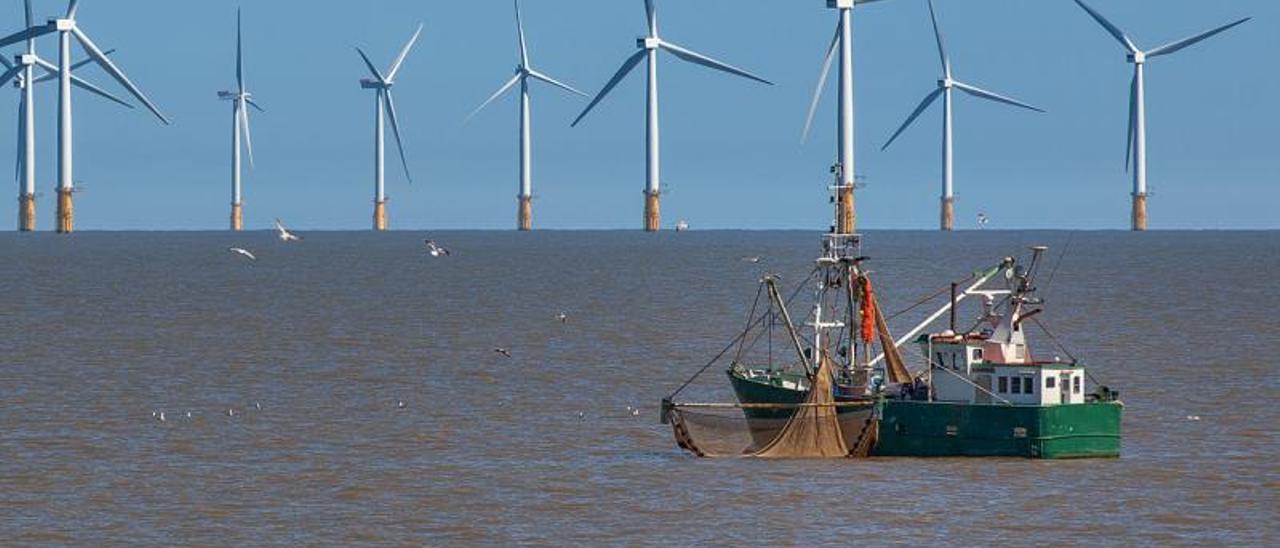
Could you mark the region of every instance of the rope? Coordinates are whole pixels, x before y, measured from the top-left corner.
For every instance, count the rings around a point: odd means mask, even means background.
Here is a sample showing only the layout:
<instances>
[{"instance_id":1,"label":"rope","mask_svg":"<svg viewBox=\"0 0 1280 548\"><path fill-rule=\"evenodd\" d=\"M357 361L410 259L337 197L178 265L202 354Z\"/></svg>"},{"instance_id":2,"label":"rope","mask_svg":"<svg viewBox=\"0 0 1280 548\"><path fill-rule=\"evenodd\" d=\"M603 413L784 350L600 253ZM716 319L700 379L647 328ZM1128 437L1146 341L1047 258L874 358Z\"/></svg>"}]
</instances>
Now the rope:
<instances>
[{"instance_id":1,"label":"rope","mask_svg":"<svg viewBox=\"0 0 1280 548\"><path fill-rule=\"evenodd\" d=\"M755 314L765 285L763 281L758 285L757 293L750 312L748 316L748 326L743 330L745 332L750 330L751 320L756 317ZM742 338L737 354L735 357L734 362L739 363L746 348L745 338ZM754 346L755 341L758 341L758 336L751 344Z\"/></svg>"},{"instance_id":2,"label":"rope","mask_svg":"<svg viewBox=\"0 0 1280 548\"><path fill-rule=\"evenodd\" d=\"M667 399L673 400L681 392L708 369L717 362L745 337L754 328L765 320L769 315L762 315L749 323L745 330L739 334L714 357L669 395ZM816 267L806 279L799 284L796 289L784 303L788 305L800 292L817 271Z\"/></svg>"},{"instance_id":3,"label":"rope","mask_svg":"<svg viewBox=\"0 0 1280 548\"><path fill-rule=\"evenodd\" d=\"M929 302L941 295L951 290L950 284L934 293L916 302L908 307L891 315L886 318L886 322L892 320L903 314L904 314ZM975 274L971 274L963 279L956 282L958 284L962 284L972 280L975 276Z\"/></svg>"},{"instance_id":4,"label":"rope","mask_svg":"<svg viewBox=\"0 0 1280 548\"><path fill-rule=\"evenodd\" d=\"M1065 242L1063 250L1058 259L1045 284L1045 290L1041 292L1043 294L1047 293L1049 287L1051 287L1053 280L1065 257L1069 249L1075 234L1075 232L1071 232L1066 243Z\"/></svg>"},{"instance_id":5,"label":"rope","mask_svg":"<svg viewBox=\"0 0 1280 548\"><path fill-rule=\"evenodd\" d=\"M1047 328L1039 319L1038 317L1032 316L1031 319L1050 339L1062 352L1066 354L1073 363L1077 362L1076 357L1071 354L1065 347Z\"/></svg>"}]
</instances>

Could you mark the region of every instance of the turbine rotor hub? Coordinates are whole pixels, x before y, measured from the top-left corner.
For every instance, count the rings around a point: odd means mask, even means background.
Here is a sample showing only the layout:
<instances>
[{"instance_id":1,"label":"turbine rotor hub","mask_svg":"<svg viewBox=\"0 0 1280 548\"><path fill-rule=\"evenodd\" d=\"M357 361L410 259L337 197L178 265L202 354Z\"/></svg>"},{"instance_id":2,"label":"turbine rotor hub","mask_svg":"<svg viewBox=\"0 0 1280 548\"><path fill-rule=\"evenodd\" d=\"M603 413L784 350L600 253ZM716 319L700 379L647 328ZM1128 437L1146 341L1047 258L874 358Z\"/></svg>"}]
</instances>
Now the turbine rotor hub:
<instances>
[{"instance_id":1,"label":"turbine rotor hub","mask_svg":"<svg viewBox=\"0 0 1280 548\"><path fill-rule=\"evenodd\" d=\"M655 50L659 48L661 44L661 39L654 37L642 37L637 39L637 47L642 49Z\"/></svg>"},{"instance_id":2,"label":"turbine rotor hub","mask_svg":"<svg viewBox=\"0 0 1280 548\"><path fill-rule=\"evenodd\" d=\"M1137 64L1141 64L1145 63L1146 57L1146 53L1140 51L1127 55L1127 60L1132 63Z\"/></svg>"}]
</instances>

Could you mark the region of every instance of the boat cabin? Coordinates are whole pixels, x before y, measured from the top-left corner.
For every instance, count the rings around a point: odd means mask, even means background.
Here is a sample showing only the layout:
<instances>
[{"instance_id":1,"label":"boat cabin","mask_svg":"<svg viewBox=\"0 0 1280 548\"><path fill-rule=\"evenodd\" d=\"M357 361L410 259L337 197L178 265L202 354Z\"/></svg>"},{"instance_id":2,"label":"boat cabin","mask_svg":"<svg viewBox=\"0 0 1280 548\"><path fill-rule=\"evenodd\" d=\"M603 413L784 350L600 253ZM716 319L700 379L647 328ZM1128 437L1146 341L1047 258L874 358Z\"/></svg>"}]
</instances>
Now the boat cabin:
<instances>
[{"instance_id":1,"label":"boat cabin","mask_svg":"<svg viewBox=\"0 0 1280 548\"><path fill-rule=\"evenodd\" d=\"M1035 360L1024 344L999 344L980 334L956 334L945 331L939 334L921 336L917 342L933 365L931 375L932 399L936 401L979 404L1045 405L1085 403L1086 397L1084 366L1055 358L1051 360Z\"/></svg>"}]
</instances>

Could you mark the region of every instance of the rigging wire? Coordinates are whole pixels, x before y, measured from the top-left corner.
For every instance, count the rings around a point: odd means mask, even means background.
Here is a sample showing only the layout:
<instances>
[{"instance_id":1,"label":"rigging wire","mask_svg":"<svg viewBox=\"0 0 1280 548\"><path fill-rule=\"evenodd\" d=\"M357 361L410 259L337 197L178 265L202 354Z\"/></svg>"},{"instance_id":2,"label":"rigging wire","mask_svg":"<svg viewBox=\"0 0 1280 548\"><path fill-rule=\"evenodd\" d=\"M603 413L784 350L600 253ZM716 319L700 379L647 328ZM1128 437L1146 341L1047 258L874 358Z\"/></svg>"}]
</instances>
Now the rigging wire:
<instances>
[{"instance_id":1,"label":"rigging wire","mask_svg":"<svg viewBox=\"0 0 1280 548\"><path fill-rule=\"evenodd\" d=\"M673 400L681 392L708 369L718 361L743 339L745 339L749 331L764 321L770 315L762 315L750 323L744 331L740 333L714 357L689 378L667 397L668 400ZM814 276L819 271L816 267L803 282L799 283L796 289L785 301L784 306L788 305L799 295L801 291Z\"/></svg>"}]
</instances>

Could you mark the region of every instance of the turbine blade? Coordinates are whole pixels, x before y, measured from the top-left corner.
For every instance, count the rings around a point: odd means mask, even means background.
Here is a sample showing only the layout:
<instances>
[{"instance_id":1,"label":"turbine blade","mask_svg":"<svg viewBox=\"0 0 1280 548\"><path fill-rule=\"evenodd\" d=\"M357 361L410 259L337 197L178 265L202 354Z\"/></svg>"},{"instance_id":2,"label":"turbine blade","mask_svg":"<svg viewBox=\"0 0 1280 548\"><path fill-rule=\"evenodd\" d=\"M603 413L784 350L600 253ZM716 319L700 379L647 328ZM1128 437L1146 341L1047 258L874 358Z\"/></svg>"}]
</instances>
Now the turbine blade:
<instances>
[{"instance_id":1,"label":"turbine blade","mask_svg":"<svg viewBox=\"0 0 1280 548\"><path fill-rule=\"evenodd\" d=\"M683 60L739 76L772 86L771 82L741 69L687 49L672 43L663 41L658 44L662 49L666 50Z\"/></svg>"},{"instance_id":2,"label":"turbine blade","mask_svg":"<svg viewBox=\"0 0 1280 548\"><path fill-rule=\"evenodd\" d=\"M1246 17L1239 20L1203 33L1156 48L1147 53L1148 58L1157 56L1170 54L1180 50L1249 21L1252 17Z\"/></svg>"},{"instance_id":3,"label":"turbine blade","mask_svg":"<svg viewBox=\"0 0 1280 548\"><path fill-rule=\"evenodd\" d=\"M18 76L18 74L23 71L23 67L19 66L13 66L5 71L0 77L0 85L6 84L11 80Z\"/></svg>"},{"instance_id":4,"label":"turbine blade","mask_svg":"<svg viewBox=\"0 0 1280 548\"><path fill-rule=\"evenodd\" d=\"M646 16L647 24L650 36L657 36L657 19L656 8L654 0L645 0Z\"/></svg>"},{"instance_id":5,"label":"turbine blade","mask_svg":"<svg viewBox=\"0 0 1280 548\"><path fill-rule=\"evenodd\" d=\"M128 78L93 42L79 27L73 27L72 32L85 50L101 66L122 85L163 123L169 125L169 121L140 89L131 82Z\"/></svg>"},{"instance_id":6,"label":"turbine blade","mask_svg":"<svg viewBox=\"0 0 1280 548\"><path fill-rule=\"evenodd\" d=\"M74 19L78 10L78 0L70 0L69 4L66 19Z\"/></svg>"},{"instance_id":7,"label":"turbine blade","mask_svg":"<svg viewBox=\"0 0 1280 548\"><path fill-rule=\"evenodd\" d=\"M801 141L802 143L806 142L811 129L812 123L824 89L834 57L835 53L840 41L840 29L838 25L836 31L826 55L817 85L807 115Z\"/></svg>"},{"instance_id":8,"label":"turbine blade","mask_svg":"<svg viewBox=\"0 0 1280 548\"><path fill-rule=\"evenodd\" d=\"M244 93L245 89L243 70L242 37L241 24L241 12L239 8L237 10L237 32L236 55L236 75L240 93Z\"/></svg>"},{"instance_id":9,"label":"turbine blade","mask_svg":"<svg viewBox=\"0 0 1280 548\"><path fill-rule=\"evenodd\" d=\"M255 167L255 163L249 119L248 110L242 102L236 109L241 127L244 137L244 141L251 169Z\"/></svg>"},{"instance_id":10,"label":"turbine blade","mask_svg":"<svg viewBox=\"0 0 1280 548\"><path fill-rule=\"evenodd\" d=\"M393 81L396 75L400 69L404 61L418 39L423 29L423 25L421 22L412 36L402 49L388 72L387 81Z\"/></svg>"},{"instance_id":11,"label":"turbine blade","mask_svg":"<svg viewBox=\"0 0 1280 548\"><path fill-rule=\"evenodd\" d=\"M925 97L917 107L884 145L881 150L885 150L922 114L943 92L945 88L939 87Z\"/></svg>"},{"instance_id":12,"label":"turbine blade","mask_svg":"<svg viewBox=\"0 0 1280 548\"><path fill-rule=\"evenodd\" d=\"M58 78L59 74L59 68L37 56L36 59L37 64L43 69L44 74L33 79L35 83L44 82ZM75 77L74 72L78 69L90 64L96 63L95 59L89 58L72 64L73 80ZM104 52L104 55L109 56L115 53L116 49L111 49ZM0 55L0 62L8 63Z\"/></svg>"},{"instance_id":13,"label":"turbine blade","mask_svg":"<svg viewBox=\"0 0 1280 548\"><path fill-rule=\"evenodd\" d=\"M265 113L266 111L252 99L246 98L246 102L255 109L260 112Z\"/></svg>"},{"instance_id":14,"label":"turbine blade","mask_svg":"<svg viewBox=\"0 0 1280 548\"><path fill-rule=\"evenodd\" d=\"M526 41L523 27L519 0L515 0L515 12L517 25L521 65L523 67L528 67L529 63Z\"/></svg>"},{"instance_id":15,"label":"turbine blade","mask_svg":"<svg viewBox=\"0 0 1280 548\"><path fill-rule=\"evenodd\" d=\"M25 26L28 29L34 26L31 0L24 0ZM34 38L27 39L27 53L32 54L35 50L35 42Z\"/></svg>"},{"instance_id":16,"label":"turbine blade","mask_svg":"<svg viewBox=\"0 0 1280 548\"><path fill-rule=\"evenodd\" d=\"M477 108L464 119L464 124L468 123L470 120L490 104L509 90L523 77L523 73L517 73Z\"/></svg>"},{"instance_id":17,"label":"turbine blade","mask_svg":"<svg viewBox=\"0 0 1280 548\"><path fill-rule=\"evenodd\" d=\"M569 92L585 97L588 97L588 95L566 84L556 80L545 74L532 69L528 69L528 75L536 79Z\"/></svg>"},{"instance_id":18,"label":"turbine blade","mask_svg":"<svg viewBox=\"0 0 1280 548\"><path fill-rule=\"evenodd\" d=\"M36 27L31 27L4 37L0 39L0 48L7 47L11 45L35 39L36 38L55 31L51 25Z\"/></svg>"},{"instance_id":19,"label":"turbine blade","mask_svg":"<svg viewBox=\"0 0 1280 548\"><path fill-rule=\"evenodd\" d=\"M1127 35L1098 12L1086 4L1081 0L1074 1L1083 9L1123 46L1127 49L1129 53L1137 53L1140 51Z\"/></svg>"},{"instance_id":20,"label":"turbine blade","mask_svg":"<svg viewBox=\"0 0 1280 548\"><path fill-rule=\"evenodd\" d=\"M402 139L393 97L389 88L384 91L384 99L398 149L403 168L408 182L412 185L412 179L403 146Z\"/></svg>"},{"instance_id":21,"label":"turbine blade","mask_svg":"<svg viewBox=\"0 0 1280 548\"><path fill-rule=\"evenodd\" d=\"M646 50L640 50L624 61L621 67L594 98L577 118L571 123L571 127L576 126L620 81L626 77L645 56L649 52Z\"/></svg>"},{"instance_id":22,"label":"turbine blade","mask_svg":"<svg viewBox=\"0 0 1280 548\"><path fill-rule=\"evenodd\" d=\"M937 19L933 0L929 0L928 5L935 35L936 41L941 63L945 74L949 78L951 73L951 69L948 56L945 50L943 38Z\"/></svg>"},{"instance_id":23,"label":"turbine blade","mask_svg":"<svg viewBox=\"0 0 1280 548\"><path fill-rule=\"evenodd\" d=\"M0 55L0 63L6 68L12 68L16 65L5 56L4 55Z\"/></svg>"},{"instance_id":24,"label":"turbine blade","mask_svg":"<svg viewBox=\"0 0 1280 548\"><path fill-rule=\"evenodd\" d=\"M132 104L72 74L71 81L72 85L125 107L131 109L136 108Z\"/></svg>"},{"instance_id":25,"label":"turbine blade","mask_svg":"<svg viewBox=\"0 0 1280 548\"><path fill-rule=\"evenodd\" d=\"M362 49L356 46L356 50L376 80L385 85L387 81L377 69Z\"/></svg>"},{"instance_id":26,"label":"turbine blade","mask_svg":"<svg viewBox=\"0 0 1280 548\"><path fill-rule=\"evenodd\" d=\"M1138 82L1136 69L1135 74L1131 81L1128 120L1128 130L1126 147L1125 170L1127 173L1130 168L1132 157L1136 147L1136 125Z\"/></svg>"},{"instance_id":27,"label":"turbine blade","mask_svg":"<svg viewBox=\"0 0 1280 548\"><path fill-rule=\"evenodd\" d=\"M953 81L953 86L971 95L981 98L1014 106L1043 113L1045 111L1039 108L1008 97L1004 96L963 83Z\"/></svg>"}]
</instances>

